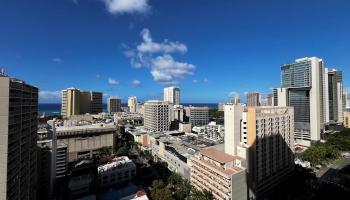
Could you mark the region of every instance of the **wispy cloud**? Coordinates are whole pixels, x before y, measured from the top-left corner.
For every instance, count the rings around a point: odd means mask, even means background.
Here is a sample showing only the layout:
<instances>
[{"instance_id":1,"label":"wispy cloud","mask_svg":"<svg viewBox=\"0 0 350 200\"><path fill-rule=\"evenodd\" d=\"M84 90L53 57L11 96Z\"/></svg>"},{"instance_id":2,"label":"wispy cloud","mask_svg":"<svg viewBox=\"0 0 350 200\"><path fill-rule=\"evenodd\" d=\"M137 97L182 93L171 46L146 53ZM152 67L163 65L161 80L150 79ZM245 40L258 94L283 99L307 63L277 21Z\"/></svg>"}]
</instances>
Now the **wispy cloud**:
<instances>
[{"instance_id":1,"label":"wispy cloud","mask_svg":"<svg viewBox=\"0 0 350 200\"><path fill-rule=\"evenodd\" d=\"M192 64L185 62L181 62L174 59L172 53L178 53L183 54L187 52L188 50L186 45L182 43L178 42L174 42L167 40L162 41L164 42L155 42L152 38L150 31L147 29L143 29L140 34L143 41L134 49L130 48L123 44L123 46L125 49L124 53L126 57L130 58L131 66L135 68L139 68L144 67L150 68L150 72L154 80L157 82L165 84L171 84L176 83L180 80L185 78L188 75L193 75L196 67Z\"/></svg>"},{"instance_id":2,"label":"wispy cloud","mask_svg":"<svg viewBox=\"0 0 350 200\"><path fill-rule=\"evenodd\" d=\"M135 87L141 87L141 81L137 80L132 80L132 85Z\"/></svg>"},{"instance_id":3,"label":"wispy cloud","mask_svg":"<svg viewBox=\"0 0 350 200\"><path fill-rule=\"evenodd\" d=\"M240 97L240 94L239 93L235 91L232 91L228 93L228 97L231 98Z\"/></svg>"},{"instance_id":4,"label":"wispy cloud","mask_svg":"<svg viewBox=\"0 0 350 200\"><path fill-rule=\"evenodd\" d=\"M152 7L148 4L148 0L101 0L103 1L109 13L116 15L119 14L126 14L139 13L144 14L148 12L151 8Z\"/></svg>"},{"instance_id":5,"label":"wispy cloud","mask_svg":"<svg viewBox=\"0 0 350 200\"><path fill-rule=\"evenodd\" d=\"M108 84L113 85L118 85L119 83L120 82L116 80L111 78L108 78Z\"/></svg>"},{"instance_id":6,"label":"wispy cloud","mask_svg":"<svg viewBox=\"0 0 350 200\"><path fill-rule=\"evenodd\" d=\"M60 63L64 61L62 59L57 57L58 58L53 58L52 61L56 63Z\"/></svg>"},{"instance_id":7,"label":"wispy cloud","mask_svg":"<svg viewBox=\"0 0 350 200\"><path fill-rule=\"evenodd\" d=\"M95 75L96 79L100 79L100 74L97 74Z\"/></svg>"},{"instance_id":8,"label":"wispy cloud","mask_svg":"<svg viewBox=\"0 0 350 200\"><path fill-rule=\"evenodd\" d=\"M210 81L206 78L204 78L203 81L203 83L208 83Z\"/></svg>"},{"instance_id":9,"label":"wispy cloud","mask_svg":"<svg viewBox=\"0 0 350 200\"><path fill-rule=\"evenodd\" d=\"M198 82L198 80L196 79L192 81L193 83L197 84Z\"/></svg>"}]
</instances>

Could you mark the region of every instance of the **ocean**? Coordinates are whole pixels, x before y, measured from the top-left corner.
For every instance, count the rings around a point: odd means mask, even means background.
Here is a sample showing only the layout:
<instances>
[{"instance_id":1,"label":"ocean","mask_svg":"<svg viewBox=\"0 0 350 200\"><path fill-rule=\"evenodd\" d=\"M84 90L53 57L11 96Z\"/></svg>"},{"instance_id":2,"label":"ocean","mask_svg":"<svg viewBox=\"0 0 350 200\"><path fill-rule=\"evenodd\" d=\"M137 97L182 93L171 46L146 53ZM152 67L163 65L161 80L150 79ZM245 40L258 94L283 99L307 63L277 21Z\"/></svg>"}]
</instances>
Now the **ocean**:
<instances>
[{"instance_id":1,"label":"ocean","mask_svg":"<svg viewBox=\"0 0 350 200\"><path fill-rule=\"evenodd\" d=\"M61 111L61 104L39 104L39 113L38 111L39 116L44 114L45 112L45 115L59 115ZM206 106L210 108L217 108L218 104L216 103L183 103L182 105L186 106L193 105L191 106L201 107ZM107 110L107 104L103 104L103 111L106 112ZM122 106L127 106L126 104L122 104Z\"/></svg>"}]
</instances>

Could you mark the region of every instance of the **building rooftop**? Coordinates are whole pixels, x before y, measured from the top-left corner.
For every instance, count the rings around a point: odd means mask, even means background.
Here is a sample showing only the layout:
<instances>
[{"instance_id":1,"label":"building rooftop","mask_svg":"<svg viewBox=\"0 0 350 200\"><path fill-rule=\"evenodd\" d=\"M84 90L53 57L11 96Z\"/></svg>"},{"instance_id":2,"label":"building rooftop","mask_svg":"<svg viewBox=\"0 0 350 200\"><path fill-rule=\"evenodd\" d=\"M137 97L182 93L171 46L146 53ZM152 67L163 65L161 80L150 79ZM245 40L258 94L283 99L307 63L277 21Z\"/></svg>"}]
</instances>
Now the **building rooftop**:
<instances>
[{"instance_id":1,"label":"building rooftop","mask_svg":"<svg viewBox=\"0 0 350 200\"><path fill-rule=\"evenodd\" d=\"M214 148L207 148L209 149L204 149L199 152L202 154L202 155L207 157L218 162L223 163L231 162L231 161L235 160L235 157L218 150Z\"/></svg>"},{"instance_id":2,"label":"building rooftop","mask_svg":"<svg viewBox=\"0 0 350 200\"><path fill-rule=\"evenodd\" d=\"M98 173L102 173L110 170L111 169L118 167L122 167L125 166L125 167L130 165L134 165L134 164L127 156L124 156L120 157L114 158L112 162L102 165L101 164L98 168Z\"/></svg>"}]
</instances>

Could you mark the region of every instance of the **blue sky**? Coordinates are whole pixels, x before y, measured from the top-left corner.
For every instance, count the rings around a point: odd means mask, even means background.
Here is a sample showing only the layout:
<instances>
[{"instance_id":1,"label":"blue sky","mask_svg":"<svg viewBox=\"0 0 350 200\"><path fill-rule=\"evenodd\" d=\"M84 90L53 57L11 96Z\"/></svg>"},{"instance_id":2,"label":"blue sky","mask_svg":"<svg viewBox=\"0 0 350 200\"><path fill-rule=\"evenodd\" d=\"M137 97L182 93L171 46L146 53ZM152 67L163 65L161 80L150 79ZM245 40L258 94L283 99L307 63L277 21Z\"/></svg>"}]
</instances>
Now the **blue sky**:
<instances>
[{"instance_id":1,"label":"blue sky","mask_svg":"<svg viewBox=\"0 0 350 200\"><path fill-rule=\"evenodd\" d=\"M314 56L323 58L327 66L343 70L344 86L350 86L350 11L350 0L264 0L108 0L13 0L0 2L0 66L4 67L7 74L37 86L41 91L40 102L59 102L59 91L72 86L85 90L95 90L104 92L108 96L122 96L124 103L128 96L137 95L141 100L161 98L163 86L178 84L182 91L182 102L214 103L228 100L230 94L239 94L242 98L245 91L257 91L268 94L270 88L280 85L280 65L301 57Z\"/></svg>"}]
</instances>

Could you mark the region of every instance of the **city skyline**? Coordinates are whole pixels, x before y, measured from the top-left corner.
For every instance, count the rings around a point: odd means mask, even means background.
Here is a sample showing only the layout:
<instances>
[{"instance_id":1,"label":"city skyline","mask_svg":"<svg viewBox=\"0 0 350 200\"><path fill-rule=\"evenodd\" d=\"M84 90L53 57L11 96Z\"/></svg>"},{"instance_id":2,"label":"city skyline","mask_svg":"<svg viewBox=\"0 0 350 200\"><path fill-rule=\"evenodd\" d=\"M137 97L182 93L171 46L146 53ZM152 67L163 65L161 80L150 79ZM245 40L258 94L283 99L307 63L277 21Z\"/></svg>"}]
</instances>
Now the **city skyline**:
<instances>
[{"instance_id":1,"label":"city skyline","mask_svg":"<svg viewBox=\"0 0 350 200\"><path fill-rule=\"evenodd\" d=\"M339 69L343 72L345 89L350 87L347 54L350 42L346 36L350 34L349 13L350 3L345 1L334 2L304 1L285 2L273 1L266 3L256 1L242 2L226 0L216 4L211 1L200 2L145 0L138 4L116 9L113 3L118 1L95 0L87 1L72 0L48 2L41 0L38 4L22 1L3 2L0 8L0 18L8 20L0 22L5 31L0 33L0 66L5 68L5 74L25 80L40 89L40 103L60 103L60 91L71 86L84 90L102 91L106 96L120 96L124 104L129 96L136 96L142 101L149 99L162 99L164 87L176 85L181 88L182 102L205 103L227 102L233 94L239 94L240 98L245 99L245 92L258 91L264 94L271 93L270 89L280 85L280 68L282 64L289 63L298 58L316 56L324 60L326 67ZM325 9L329 12L317 12Z\"/></svg>"}]
</instances>

